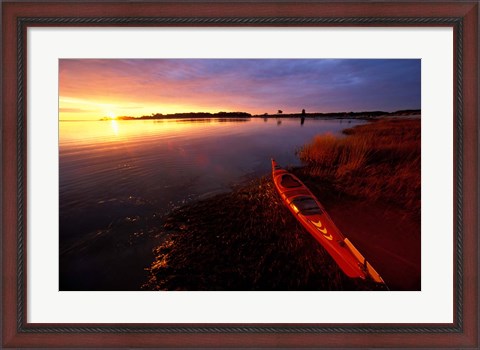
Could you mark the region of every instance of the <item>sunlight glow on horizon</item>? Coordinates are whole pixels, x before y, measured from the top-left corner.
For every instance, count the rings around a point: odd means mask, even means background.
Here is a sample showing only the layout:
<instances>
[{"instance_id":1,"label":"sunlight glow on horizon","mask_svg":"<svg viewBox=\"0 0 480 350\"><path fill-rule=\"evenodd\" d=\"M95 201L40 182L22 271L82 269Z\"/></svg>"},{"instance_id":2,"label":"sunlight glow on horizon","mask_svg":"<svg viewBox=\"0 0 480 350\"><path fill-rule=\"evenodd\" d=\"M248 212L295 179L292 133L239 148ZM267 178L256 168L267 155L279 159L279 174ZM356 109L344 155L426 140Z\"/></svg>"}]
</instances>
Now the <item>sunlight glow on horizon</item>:
<instances>
[{"instance_id":1,"label":"sunlight glow on horizon","mask_svg":"<svg viewBox=\"0 0 480 350\"><path fill-rule=\"evenodd\" d=\"M165 114L200 112L215 113L222 112L242 112L261 115L265 114L274 115L279 109L286 113L299 113L304 109L308 112L355 112L376 110L391 111L403 109L420 109L420 60L410 59L399 60L351 59L342 60L308 59L173 59L130 60L115 59L61 59L59 81L59 120L98 120L105 118L128 116L133 117L147 116L158 113Z\"/></svg>"},{"instance_id":2,"label":"sunlight glow on horizon","mask_svg":"<svg viewBox=\"0 0 480 350\"><path fill-rule=\"evenodd\" d=\"M216 113L221 111L230 112L237 112L233 110L224 109L220 110L205 108L202 106L197 106L190 104L183 105L171 104L172 105L162 104L161 106L154 103L150 103L144 106L136 106L136 103L117 100L118 101L97 102L97 100L91 100L71 98L66 98L60 97L59 102L59 120L99 120L103 118L107 118L112 119L124 116L135 117L147 116L158 113L167 114L197 112Z\"/></svg>"}]
</instances>

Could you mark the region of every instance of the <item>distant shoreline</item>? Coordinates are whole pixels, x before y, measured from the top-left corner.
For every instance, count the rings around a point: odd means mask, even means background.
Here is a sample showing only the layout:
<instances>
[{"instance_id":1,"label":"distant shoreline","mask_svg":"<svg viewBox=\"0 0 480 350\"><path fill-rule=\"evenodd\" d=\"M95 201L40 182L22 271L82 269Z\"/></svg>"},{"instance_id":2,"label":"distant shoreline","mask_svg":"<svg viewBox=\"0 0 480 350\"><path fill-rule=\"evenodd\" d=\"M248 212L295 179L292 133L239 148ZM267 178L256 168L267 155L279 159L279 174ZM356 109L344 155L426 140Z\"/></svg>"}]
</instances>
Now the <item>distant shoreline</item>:
<instances>
[{"instance_id":1,"label":"distant shoreline","mask_svg":"<svg viewBox=\"0 0 480 350\"><path fill-rule=\"evenodd\" d=\"M307 113L285 113L254 115L244 112L223 112L213 113L197 112L166 114L161 114L159 113L146 116L137 117L129 116L120 116L115 118L105 117L99 119L100 121L123 120L157 120L180 119L241 119L258 118L267 119L290 118L300 118L317 119L321 118L334 119L373 119L386 117L411 116L417 116L421 115L421 109L411 109L409 110L401 110L393 112L377 111L347 112L319 113L321 112Z\"/></svg>"}]
</instances>

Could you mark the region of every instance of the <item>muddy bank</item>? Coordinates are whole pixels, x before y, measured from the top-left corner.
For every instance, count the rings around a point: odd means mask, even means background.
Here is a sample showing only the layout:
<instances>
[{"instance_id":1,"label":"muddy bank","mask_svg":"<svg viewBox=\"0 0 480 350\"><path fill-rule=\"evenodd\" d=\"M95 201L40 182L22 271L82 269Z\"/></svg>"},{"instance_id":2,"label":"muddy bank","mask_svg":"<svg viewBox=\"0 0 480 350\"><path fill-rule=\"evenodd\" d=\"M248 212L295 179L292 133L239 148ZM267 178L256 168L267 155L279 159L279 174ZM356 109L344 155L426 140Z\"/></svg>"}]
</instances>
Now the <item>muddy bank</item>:
<instances>
[{"instance_id":1,"label":"muddy bank","mask_svg":"<svg viewBox=\"0 0 480 350\"><path fill-rule=\"evenodd\" d=\"M142 288L149 290L263 290L267 291L278 290L379 290L383 288L371 282L351 279L345 276L325 250L307 233L300 226L288 210L280 201L269 175L261 179L252 181L248 185L235 189L230 193L221 195L177 209L167 218L162 230L167 239L155 249L156 258L148 270L149 279ZM331 188L324 187L323 191L326 197L332 198L336 195L330 192Z\"/></svg>"}]
</instances>

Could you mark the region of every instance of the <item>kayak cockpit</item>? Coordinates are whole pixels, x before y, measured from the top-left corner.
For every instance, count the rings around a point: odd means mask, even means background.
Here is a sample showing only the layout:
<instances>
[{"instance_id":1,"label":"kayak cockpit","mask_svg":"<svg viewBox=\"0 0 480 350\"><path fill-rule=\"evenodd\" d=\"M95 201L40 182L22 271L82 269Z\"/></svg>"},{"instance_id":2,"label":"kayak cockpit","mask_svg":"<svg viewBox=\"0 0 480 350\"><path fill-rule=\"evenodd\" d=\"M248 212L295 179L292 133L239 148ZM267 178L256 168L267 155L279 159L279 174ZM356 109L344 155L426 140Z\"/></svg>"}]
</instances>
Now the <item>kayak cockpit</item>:
<instances>
[{"instance_id":1,"label":"kayak cockpit","mask_svg":"<svg viewBox=\"0 0 480 350\"><path fill-rule=\"evenodd\" d=\"M285 174L281 176L281 181L280 183L282 187L287 188L294 188L301 187L302 185L300 182L291 175L289 174Z\"/></svg>"},{"instance_id":2,"label":"kayak cockpit","mask_svg":"<svg viewBox=\"0 0 480 350\"><path fill-rule=\"evenodd\" d=\"M296 211L306 216L318 214L322 214L323 213L319 205L318 204L312 197L308 196L300 196L302 197L297 197L292 200L291 205L292 203L295 209L296 207Z\"/></svg>"}]
</instances>

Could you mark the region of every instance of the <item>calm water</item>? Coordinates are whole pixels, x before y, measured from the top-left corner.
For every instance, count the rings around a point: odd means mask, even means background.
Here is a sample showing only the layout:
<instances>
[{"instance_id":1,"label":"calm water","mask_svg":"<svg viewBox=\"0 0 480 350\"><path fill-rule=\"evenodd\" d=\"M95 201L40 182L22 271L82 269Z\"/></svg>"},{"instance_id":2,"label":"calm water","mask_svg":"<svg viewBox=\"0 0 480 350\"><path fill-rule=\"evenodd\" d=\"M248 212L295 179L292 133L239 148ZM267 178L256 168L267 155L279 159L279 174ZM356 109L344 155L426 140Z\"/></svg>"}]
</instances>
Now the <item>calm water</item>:
<instances>
[{"instance_id":1,"label":"calm water","mask_svg":"<svg viewBox=\"0 0 480 350\"><path fill-rule=\"evenodd\" d=\"M185 203L229 191L232 185L239 184L253 177L267 175L271 172L270 158L274 157L282 165L300 165L294 151L318 134L337 133L361 122L341 120L306 120L303 125L296 119L253 119L247 120L224 121L220 120L175 120L60 122L60 290L134 290L139 288L144 279L143 269L152 261L151 248L163 238L154 235L162 221L158 219L173 208Z\"/></svg>"}]
</instances>

